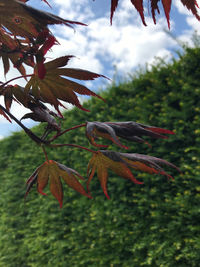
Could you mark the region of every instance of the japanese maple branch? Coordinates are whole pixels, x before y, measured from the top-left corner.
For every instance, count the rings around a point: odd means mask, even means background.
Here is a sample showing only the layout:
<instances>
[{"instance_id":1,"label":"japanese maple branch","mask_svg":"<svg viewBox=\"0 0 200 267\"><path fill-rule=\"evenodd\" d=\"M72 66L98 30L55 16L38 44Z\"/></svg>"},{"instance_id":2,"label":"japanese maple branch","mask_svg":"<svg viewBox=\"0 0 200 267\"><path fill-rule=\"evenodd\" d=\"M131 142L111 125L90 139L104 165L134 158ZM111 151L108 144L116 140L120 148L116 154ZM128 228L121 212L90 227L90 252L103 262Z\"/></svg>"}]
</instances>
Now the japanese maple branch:
<instances>
[{"instance_id":1,"label":"japanese maple branch","mask_svg":"<svg viewBox=\"0 0 200 267\"><path fill-rule=\"evenodd\" d=\"M43 140L37 136L30 130L25 126L13 115L5 108L0 104L0 109L1 109L12 119L21 127L30 138L38 144L44 143L42 144L48 144L48 141Z\"/></svg>"},{"instance_id":2,"label":"japanese maple branch","mask_svg":"<svg viewBox=\"0 0 200 267\"><path fill-rule=\"evenodd\" d=\"M50 144L47 146L55 148L56 147L61 147L65 146L78 148L88 151L92 153L98 153L95 151L82 146L73 144Z\"/></svg>"},{"instance_id":3,"label":"japanese maple branch","mask_svg":"<svg viewBox=\"0 0 200 267\"><path fill-rule=\"evenodd\" d=\"M82 124L81 124L73 127L65 130L59 133L58 133L54 136L48 141L49 143L53 141L57 138L69 131L82 127L85 127L86 125L86 123Z\"/></svg>"}]
</instances>

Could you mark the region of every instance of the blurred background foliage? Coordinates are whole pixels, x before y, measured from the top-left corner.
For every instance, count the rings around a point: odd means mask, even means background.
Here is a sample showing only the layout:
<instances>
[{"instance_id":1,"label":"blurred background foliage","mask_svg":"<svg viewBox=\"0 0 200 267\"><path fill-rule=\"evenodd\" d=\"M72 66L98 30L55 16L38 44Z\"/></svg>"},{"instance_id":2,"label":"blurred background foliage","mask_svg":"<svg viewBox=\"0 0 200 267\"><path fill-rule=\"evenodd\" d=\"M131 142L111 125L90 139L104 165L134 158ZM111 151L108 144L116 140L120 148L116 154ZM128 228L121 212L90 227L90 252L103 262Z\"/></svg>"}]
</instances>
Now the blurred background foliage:
<instances>
[{"instance_id":1,"label":"blurred background foliage","mask_svg":"<svg viewBox=\"0 0 200 267\"><path fill-rule=\"evenodd\" d=\"M35 168L45 160L41 150L25 136L24 132L16 133L0 142L0 215L0 266L18 267L65 266L91 266L122 267L155 266L166 267L179 266L184 267L199 266L200 258L200 120L200 47L190 48L185 47L183 53L179 53L179 57L168 64L160 60L149 70L145 70L132 76L130 80L117 85L113 85L101 94L106 100L106 104L93 98L84 104L92 111L88 114L75 109L68 111L65 115L65 129L87 121L133 121L165 128L175 131L176 135L172 136L167 140L148 140L152 145L152 149L144 144L128 143L131 148L130 152L146 154L166 159L180 167L183 173L170 172L175 177L175 181L168 181L165 177L140 173L135 173L137 178L144 181L144 185L136 185L129 181L111 174L108 182L108 190L111 200L106 199L100 187L97 177L91 182L91 188L94 199L90 200L68 188L64 184L64 201L62 210L47 189L48 197L37 195L37 191L33 189L24 203L25 182ZM68 148L61 148L49 150L49 158L73 168L86 177L87 164L91 156L88 152ZM59 143L74 143L90 147L85 137L84 128L72 131L61 137ZM36 126L34 130L38 134L43 126ZM120 151L116 146L110 146L111 150Z\"/></svg>"}]
</instances>

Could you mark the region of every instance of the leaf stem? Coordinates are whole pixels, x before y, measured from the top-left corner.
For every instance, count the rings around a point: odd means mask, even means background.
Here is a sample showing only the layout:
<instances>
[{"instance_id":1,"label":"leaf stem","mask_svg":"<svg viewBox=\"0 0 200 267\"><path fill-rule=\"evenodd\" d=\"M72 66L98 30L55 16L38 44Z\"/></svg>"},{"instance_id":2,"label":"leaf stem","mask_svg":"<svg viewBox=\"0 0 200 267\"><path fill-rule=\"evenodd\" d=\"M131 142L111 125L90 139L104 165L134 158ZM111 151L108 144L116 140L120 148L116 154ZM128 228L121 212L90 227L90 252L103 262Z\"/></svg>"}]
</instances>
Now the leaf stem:
<instances>
[{"instance_id":1,"label":"leaf stem","mask_svg":"<svg viewBox=\"0 0 200 267\"><path fill-rule=\"evenodd\" d=\"M49 162L48 156L46 151L43 145L41 145L43 151L47 162Z\"/></svg>"},{"instance_id":2,"label":"leaf stem","mask_svg":"<svg viewBox=\"0 0 200 267\"><path fill-rule=\"evenodd\" d=\"M9 83L15 80L28 77L31 77L35 74L27 74L29 75L24 75L13 78L2 84L1 87L4 87Z\"/></svg>"},{"instance_id":3,"label":"leaf stem","mask_svg":"<svg viewBox=\"0 0 200 267\"><path fill-rule=\"evenodd\" d=\"M30 138L38 144L44 143L42 144L48 144L48 141L43 140L37 136L29 129L25 126L13 115L5 108L0 104L0 109L1 109L12 119L21 127Z\"/></svg>"},{"instance_id":4,"label":"leaf stem","mask_svg":"<svg viewBox=\"0 0 200 267\"><path fill-rule=\"evenodd\" d=\"M97 152L88 148L78 145L74 144L50 144L47 146L54 147L61 147L66 146L79 148L90 152L93 153L95 153L96 155Z\"/></svg>"},{"instance_id":5,"label":"leaf stem","mask_svg":"<svg viewBox=\"0 0 200 267\"><path fill-rule=\"evenodd\" d=\"M59 133L58 133L49 140L49 142L51 142L55 140L55 139L69 131L82 127L85 127L86 125L86 123L78 125L77 125L71 128L65 130Z\"/></svg>"}]
</instances>

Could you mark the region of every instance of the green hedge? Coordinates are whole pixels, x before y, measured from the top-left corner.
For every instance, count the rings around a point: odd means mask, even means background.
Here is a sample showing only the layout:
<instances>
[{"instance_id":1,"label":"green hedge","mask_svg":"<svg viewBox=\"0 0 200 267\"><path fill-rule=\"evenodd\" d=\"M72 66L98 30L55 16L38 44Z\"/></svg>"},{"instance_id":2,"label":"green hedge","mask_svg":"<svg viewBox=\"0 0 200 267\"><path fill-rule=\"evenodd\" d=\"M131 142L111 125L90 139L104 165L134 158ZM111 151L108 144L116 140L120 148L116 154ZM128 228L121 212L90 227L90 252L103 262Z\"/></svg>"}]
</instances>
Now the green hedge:
<instances>
[{"instance_id":1,"label":"green hedge","mask_svg":"<svg viewBox=\"0 0 200 267\"><path fill-rule=\"evenodd\" d=\"M32 190L26 202L23 201L26 180L36 167L44 161L43 153L22 133L16 133L1 142L0 159L0 211L1 215L0 226L0 266L18 267L65 266L84 266L123 267L153 266L166 267L179 266L183 267L198 266L200 261L200 163L200 52L199 48L191 49L187 48L180 58L167 65L161 62L148 71L133 77L131 81L118 85L114 85L103 93L103 97L107 100L106 104L93 98L84 105L92 111L88 114L75 109L66 113L65 128L88 121L134 121L165 128L175 131L176 135L166 140L148 140L152 145L152 149L145 145L132 143L130 152L147 154L163 158L175 164L181 168L183 174L170 172L175 178L174 182L160 176L135 173L138 179L144 180L144 185L136 185L126 180L111 174L108 183L108 190L112 200L107 200L101 190L96 176L92 183L93 200L87 199L65 186L63 209L59 208L57 201L49 194L45 197ZM75 169L85 176L87 165L90 155L77 149L63 148L49 151L50 158L65 164ZM89 146L84 134L84 128L68 133L59 142L76 143L82 145ZM110 146L112 150L120 151L116 146ZM35 128L36 133L41 131L41 126Z\"/></svg>"}]
</instances>

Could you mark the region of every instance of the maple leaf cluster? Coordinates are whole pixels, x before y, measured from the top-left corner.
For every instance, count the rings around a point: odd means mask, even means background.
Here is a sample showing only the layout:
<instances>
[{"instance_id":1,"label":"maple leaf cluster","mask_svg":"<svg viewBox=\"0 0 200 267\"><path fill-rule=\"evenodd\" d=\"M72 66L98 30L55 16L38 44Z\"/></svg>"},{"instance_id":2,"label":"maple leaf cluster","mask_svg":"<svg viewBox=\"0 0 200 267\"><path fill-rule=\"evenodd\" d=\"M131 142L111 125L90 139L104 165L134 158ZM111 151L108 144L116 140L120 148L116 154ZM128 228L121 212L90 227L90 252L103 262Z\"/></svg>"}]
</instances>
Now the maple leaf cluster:
<instances>
[{"instance_id":1,"label":"maple leaf cluster","mask_svg":"<svg viewBox=\"0 0 200 267\"><path fill-rule=\"evenodd\" d=\"M38 192L44 195L43 190L47 185L49 181L50 185L50 191L59 202L61 208L63 201L63 193L61 179L65 181L67 185L87 197L92 198L89 186L96 172L105 196L109 199L109 196L107 190L108 170L112 171L116 174L137 184L143 184L143 182L138 181L134 176L131 169L144 172L151 174L157 174L165 176L169 179L173 179L173 177L164 170L162 166L168 166L175 169L181 173L180 169L173 164L165 160L151 156L133 153L123 153L107 150L94 151L81 147L93 153L88 165L87 174L88 178L86 184L87 190L85 190L81 183L78 182L77 178L84 180L84 178L76 171L52 160L48 160L43 164L37 168L27 181L27 187L26 196L27 196L32 186L36 183ZM107 148L108 146L97 144L94 139L101 137L110 141L120 147L128 150L129 148L123 145L119 139L119 137L130 141L142 143L146 142L140 137L144 136L148 136L152 138L168 138L165 134L175 134L170 130L149 126L134 122L88 122L84 124L79 127L85 127L86 131L86 135L89 141L93 146ZM78 147L77 145L69 144L56 144L52 147L73 146Z\"/></svg>"},{"instance_id":2,"label":"maple leaf cluster","mask_svg":"<svg viewBox=\"0 0 200 267\"><path fill-rule=\"evenodd\" d=\"M104 101L104 99L79 82L82 81L93 80L100 77L107 78L102 75L82 69L65 67L74 55L65 55L47 62L46 55L54 45L60 44L50 30L48 26L59 24L72 28L76 25L87 26L83 23L64 19L51 13L36 9L27 4L28 0L0 0L0 57L3 63L4 75L8 73L12 66L19 71L20 75L4 83L0 81L0 94L4 99L4 106L0 104L0 113L10 122L15 121L35 143L42 148L46 159L44 163L37 168L27 181L26 197L34 184L36 184L38 192L42 194L45 187L50 183L50 191L62 207L63 197L62 181L75 190L87 197L92 198L89 186L96 172L105 196L109 198L107 190L108 170L112 171L118 175L137 184L142 184L133 175L132 170L147 172L145 173L163 175L170 179L174 178L164 170L162 166L168 166L180 171L175 165L164 160L154 157L141 154L129 153L123 153L107 150L108 145L98 144L98 138L106 139L122 149L130 149L123 143L123 140L149 144L142 136L146 136L156 139L166 139L168 134L174 134L172 131L131 121L127 122L87 122L62 131L62 122L63 116L59 107L64 107L64 103L69 103L84 111L89 111L82 106L76 94L96 97ZM45 147L65 147L84 149L93 154L88 165L86 188L78 181L84 179L78 172L60 163L48 159ZM102 148L98 151L75 144L62 144L54 143L61 135L81 127L85 127L85 132L89 142L95 147ZM156 13L160 12L159 1L162 5L170 28L170 18L171 0L148 0L154 24L156 21ZM25 127L21 120L27 118L47 124L41 137ZM13 101L25 107L31 111L24 115L20 121L10 111ZM143 0L131 0L132 4L139 13L144 25L146 26ZM197 10L197 1L179 0L188 9L200 20ZM110 21L112 25L113 16L120 0L111 0ZM26 79L24 88L18 84L12 85L10 83L21 78ZM32 74L26 74L26 66L32 68ZM47 104L54 106L55 112L50 109ZM42 1L50 6L46 0Z\"/></svg>"}]
</instances>

